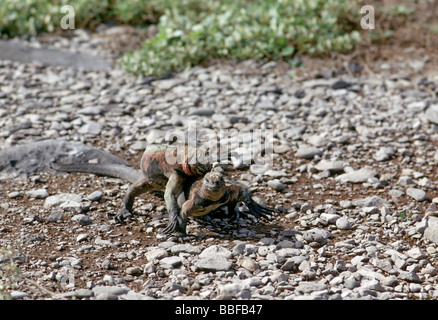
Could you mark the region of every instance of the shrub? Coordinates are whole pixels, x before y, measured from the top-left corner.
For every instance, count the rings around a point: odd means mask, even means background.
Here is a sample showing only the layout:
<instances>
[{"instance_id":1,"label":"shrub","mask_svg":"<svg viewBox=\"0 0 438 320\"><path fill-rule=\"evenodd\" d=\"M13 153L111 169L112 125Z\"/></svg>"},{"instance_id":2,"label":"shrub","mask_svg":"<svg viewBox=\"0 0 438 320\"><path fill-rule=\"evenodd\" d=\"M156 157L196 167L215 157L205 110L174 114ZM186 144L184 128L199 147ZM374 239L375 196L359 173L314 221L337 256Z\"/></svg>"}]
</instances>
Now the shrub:
<instances>
[{"instance_id":1,"label":"shrub","mask_svg":"<svg viewBox=\"0 0 438 320\"><path fill-rule=\"evenodd\" d=\"M0 248L0 300L10 300L10 292L15 286L20 277L21 272L13 260L14 251L10 248Z\"/></svg>"},{"instance_id":2,"label":"shrub","mask_svg":"<svg viewBox=\"0 0 438 320\"><path fill-rule=\"evenodd\" d=\"M144 26L153 23L158 23L158 34L152 39L144 43L140 50L127 54L121 62L129 72L141 75L159 75L180 70L213 59L223 59L242 60L246 59L269 60L290 60L298 53L322 54L333 51L350 51L361 37L358 31L359 13L354 1L340 0L266 0L262 1L250 0L124 0L22 0L18 1L0 0L0 35L9 37L26 35L31 36L43 31L51 32L59 28L62 16L61 7L67 4L74 7L76 16L75 27L93 27L100 23L114 21L127 24Z\"/></svg>"},{"instance_id":3,"label":"shrub","mask_svg":"<svg viewBox=\"0 0 438 320\"><path fill-rule=\"evenodd\" d=\"M361 38L357 30L346 31L343 25L343 18L353 13L351 2L340 0L310 0L306 1L292 0L253 1L247 0L223 1L208 1L210 10L194 11L180 5L172 5L166 9L159 22L159 32L154 38L144 44L140 50L127 54L121 61L128 71L136 74L147 75L157 75L183 69L210 59L218 59L222 58L239 60L250 59L289 60L297 53L323 54L332 51L350 51Z\"/></svg>"}]
</instances>

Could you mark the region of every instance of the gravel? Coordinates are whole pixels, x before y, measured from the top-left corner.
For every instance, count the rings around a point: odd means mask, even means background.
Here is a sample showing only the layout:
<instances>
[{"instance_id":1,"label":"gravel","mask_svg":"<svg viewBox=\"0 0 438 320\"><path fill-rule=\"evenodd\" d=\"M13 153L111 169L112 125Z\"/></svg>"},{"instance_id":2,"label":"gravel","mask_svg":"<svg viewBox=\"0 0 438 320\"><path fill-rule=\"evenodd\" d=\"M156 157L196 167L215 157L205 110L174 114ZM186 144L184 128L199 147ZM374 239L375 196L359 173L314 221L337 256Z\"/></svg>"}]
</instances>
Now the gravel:
<instances>
[{"instance_id":1,"label":"gravel","mask_svg":"<svg viewBox=\"0 0 438 320\"><path fill-rule=\"evenodd\" d=\"M437 113L438 71L411 69L410 64L417 58L412 54L412 61L394 61L391 70L378 67L379 72L351 75L342 68L317 74L309 71L293 77L282 71L262 68L253 60L234 64L219 63L206 67L195 67L166 79L135 79L116 67L103 70L90 70L61 66L49 66L36 62L0 61L0 223L1 247L13 247L13 259L23 275L11 292L11 299L93 299L105 300L178 299L325 300L374 299L379 300L436 299L438 295L437 265L438 241L436 148L438 139ZM242 155L247 148L245 130L272 129L274 147L273 164L234 162L234 166L218 167L230 178L249 187L257 200L277 209L274 218L261 221L245 215L246 207L239 207L240 220L231 222L221 212L187 222L190 237L183 239L161 235L160 230L168 224L163 199L154 195L145 195L136 202L136 216L121 226L106 216L117 211L129 185L122 180L85 174L55 174L46 165L60 155L82 154L84 161L99 162L101 155L93 147L115 155L137 168L145 143L162 143L166 132L185 129L195 120L197 127L216 130L237 129L243 144L232 150ZM41 44L103 57L113 57L98 36L92 37L82 30L69 40L56 37ZM28 157L16 158L8 149L26 145ZM55 148L37 144L43 140L64 141L63 147ZM35 38L26 44L37 47L42 40ZM0 263L9 261L2 253Z\"/></svg>"},{"instance_id":2,"label":"gravel","mask_svg":"<svg viewBox=\"0 0 438 320\"><path fill-rule=\"evenodd\" d=\"M422 201L426 200L427 197L426 192L420 189L416 188L407 188L406 190L406 194L411 197L417 201Z\"/></svg>"}]
</instances>

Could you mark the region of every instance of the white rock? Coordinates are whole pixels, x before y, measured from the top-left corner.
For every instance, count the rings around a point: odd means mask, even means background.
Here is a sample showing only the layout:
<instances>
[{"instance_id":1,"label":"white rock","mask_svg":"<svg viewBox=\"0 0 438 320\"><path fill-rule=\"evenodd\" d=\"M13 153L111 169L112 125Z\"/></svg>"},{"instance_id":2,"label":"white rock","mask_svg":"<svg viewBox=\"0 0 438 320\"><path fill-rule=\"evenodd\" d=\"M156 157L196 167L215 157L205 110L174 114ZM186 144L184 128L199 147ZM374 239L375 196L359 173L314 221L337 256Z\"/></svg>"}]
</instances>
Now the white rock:
<instances>
[{"instance_id":1,"label":"white rock","mask_svg":"<svg viewBox=\"0 0 438 320\"><path fill-rule=\"evenodd\" d=\"M411 197L417 201L423 201L427 199L426 191L425 193L423 190L416 188L409 188L406 190L406 194Z\"/></svg>"},{"instance_id":2,"label":"white rock","mask_svg":"<svg viewBox=\"0 0 438 320\"><path fill-rule=\"evenodd\" d=\"M147 252L145 255L148 261L152 262L153 261L156 259L162 259L168 256L168 251L162 248L158 248Z\"/></svg>"},{"instance_id":3,"label":"white rock","mask_svg":"<svg viewBox=\"0 0 438 320\"><path fill-rule=\"evenodd\" d=\"M423 259L427 257L426 253L424 251L417 247L411 249L407 251L406 250L406 255L411 258L418 260Z\"/></svg>"},{"instance_id":4,"label":"white rock","mask_svg":"<svg viewBox=\"0 0 438 320\"><path fill-rule=\"evenodd\" d=\"M29 294L25 292L18 291L12 290L14 291L11 291L10 295L12 299L13 300L17 300L27 298L29 297Z\"/></svg>"},{"instance_id":5,"label":"white rock","mask_svg":"<svg viewBox=\"0 0 438 320\"><path fill-rule=\"evenodd\" d=\"M93 224L93 222L91 218L88 215L84 214L79 214L72 217L72 220L77 222L81 225L84 226L88 225Z\"/></svg>"},{"instance_id":6,"label":"white rock","mask_svg":"<svg viewBox=\"0 0 438 320\"><path fill-rule=\"evenodd\" d=\"M166 257L161 259L159 262L162 267L170 269L178 267L182 264L182 258L178 256L173 256L169 257Z\"/></svg>"},{"instance_id":7,"label":"white rock","mask_svg":"<svg viewBox=\"0 0 438 320\"><path fill-rule=\"evenodd\" d=\"M336 227L341 230L348 230L352 229L352 227L347 217L340 217L340 218L336 220Z\"/></svg>"},{"instance_id":8,"label":"white rock","mask_svg":"<svg viewBox=\"0 0 438 320\"><path fill-rule=\"evenodd\" d=\"M435 105L430 105L427 109L425 113L426 119L431 122L435 124L438 124L438 104L433 104Z\"/></svg>"},{"instance_id":9,"label":"white rock","mask_svg":"<svg viewBox=\"0 0 438 320\"><path fill-rule=\"evenodd\" d=\"M39 199L43 199L48 197L49 195L48 191L45 189L34 189L36 190L32 190L26 191L26 195L32 198Z\"/></svg>"},{"instance_id":10,"label":"white rock","mask_svg":"<svg viewBox=\"0 0 438 320\"><path fill-rule=\"evenodd\" d=\"M244 268L251 272L254 272L258 270L259 269L259 265L252 259L249 257L244 257L240 259L239 258L238 263L239 265Z\"/></svg>"},{"instance_id":11,"label":"white rock","mask_svg":"<svg viewBox=\"0 0 438 320\"><path fill-rule=\"evenodd\" d=\"M79 127L78 133L86 135L96 136L102 133L102 126L98 123L92 121L85 124L80 128Z\"/></svg>"},{"instance_id":12,"label":"white rock","mask_svg":"<svg viewBox=\"0 0 438 320\"><path fill-rule=\"evenodd\" d=\"M342 217L336 214L324 213L323 212L320 216L320 218L328 222L329 223L336 223L336 221Z\"/></svg>"},{"instance_id":13,"label":"white rock","mask_svg":"<svg viewBox=\"0 0 438 320\"><path fill-rule=\"evenodd\" d=\"M276 191L280 192L284 190L285 188L284 184L279 180L277 179L273 179L275 180L269 180L267 184L273 189Z\"/></svg>"},{"instance_id":14,"label":"white rock","mask_svg":"<svg viewBox=\"0 0 438 320\"><path fill-rule=\"evenodd\" d=\"M373 290L380 292L386 291L382 285L379 280L375 279L370 279L372 280L365 280L361 281L360 287L364 289Z\"/></svg>"},{"instance_id":15,"label":"white rock","mask_svg":"<svg viewBox=\"0 0 438 320\"><path fill-rule=\"evenodd\" d=\"M62 194L50 196L45 199L44 206L45 208L49 208L58 207L62 204L68 201L79 203L82 201L82 197L77 194L63 193Z\"/></svg>"},{"instance_id":16,"label":"white rock","mask_svg":"<svg viewBox=\"0 0 438 320\"><path fill-rule=\"evenodd\" d=\"M374 169L367 167L365 167L358 170L343 174L340 175L335 178L335 180L345 183L361 183L365 182L374 177L378 174L377 173Z\"/></svg>"},{"instance_id":17,"label":"white rock","mask_svg":"<svg viewBox=\"0 0 438 320\"><path fill-rule=\"evenodd\" d=\"M320 171L329 171L335 173L343 172L346 165L346 163L342 161L330 161L323 159L322 160L318 162L315 166L316 169Z\"/></svg>"},{"instance_id":18,"label":"white rock","mask_svg":"<svg viewBox=\"0 0 438 320\"><path fill-rule=\"evenodd\" d=\"M213 257L213 258L217 256L221 256L227 259L230 259L232 256L232 254L230 250L226 248L222 247L218 245L213 245L203 250L199 255L200 258L209 258Z\"/></svg>"},{"instance_id":19,"label":"white rock","mask_svg":"<svg viewBox=\"0 0 438 320\"><path fill-rule=\"evenodd\" d=\"M430 241L438 244L438 225L434 225L434 226L427 227L424 232L424 238Z\"/></svg>"},{"instance_id":20,"label":"white rock","mask_svg":"<svg viewBox=\"0 0 438 320\"><path fill-rule=\"evenodd\" d=\"M300 158L309 159L313 159L316 155L321 156L323 152L322 151L321 149L315 147L305 146L301 146L297 151L295 155L296 157Z\"/></svg>"},{"instance_id":21,"label":"white rock","mask_svg":"<svg viewBox=\"0 0 438 320\"><path fill-rule=\"evenodd\" d=\"M212 256L205 257L200 259L195 262L195 265L198 269L208 271L227 271L231 269L232 265L233 264L224 257L225 256L217 255L216 257Z\"/></svg>"}]
</instances>

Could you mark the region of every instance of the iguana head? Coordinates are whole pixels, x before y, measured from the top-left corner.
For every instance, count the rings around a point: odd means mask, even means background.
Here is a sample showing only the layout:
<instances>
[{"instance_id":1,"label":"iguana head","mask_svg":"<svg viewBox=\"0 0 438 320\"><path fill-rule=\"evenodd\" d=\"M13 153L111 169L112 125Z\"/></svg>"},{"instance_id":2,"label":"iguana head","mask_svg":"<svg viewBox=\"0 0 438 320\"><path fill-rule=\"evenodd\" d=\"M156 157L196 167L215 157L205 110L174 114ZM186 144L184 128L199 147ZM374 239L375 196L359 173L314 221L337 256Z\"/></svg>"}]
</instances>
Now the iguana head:
<instances>
[{"instance_id":1,"label":"iguana head","mask_svg":"<svg viewBox=\"0 0 438 320\"><path fill-rule=\"evenodd\" d=\"M209 172L204 176L203 181L203 186L209 189L217 189L221 188L225 185L225 181L222 174L218 172Z\"/></svg>"},{"instance_id":2,"label":"iguana head","mask_svg":"<svg viewBox=\"0 0 438 320\"><path fill-rule=\"evenodd\" d=\"M199 194L202 198L207 199L212 201L216 201L222 197L226 190L226 186L225 181L222 174L217 172L209 172L202 178L202 185L199 191Z\"/></svg>"}]
</instances>

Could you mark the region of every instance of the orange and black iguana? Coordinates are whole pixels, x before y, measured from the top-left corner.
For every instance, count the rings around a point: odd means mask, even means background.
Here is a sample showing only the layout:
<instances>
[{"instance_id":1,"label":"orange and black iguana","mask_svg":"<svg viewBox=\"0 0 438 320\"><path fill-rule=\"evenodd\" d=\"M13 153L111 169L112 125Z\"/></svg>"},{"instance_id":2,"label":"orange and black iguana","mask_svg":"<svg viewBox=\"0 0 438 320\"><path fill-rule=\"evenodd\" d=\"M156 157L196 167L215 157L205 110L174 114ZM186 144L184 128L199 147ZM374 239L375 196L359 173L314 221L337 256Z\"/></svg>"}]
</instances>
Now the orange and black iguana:
<instances>
[{"instance_id":1,"label":"orange and black iguana","mask_svg":"<svg viewBox=\"0 0 438 320\"><path fill-rule=\"evenodd\" d=\"M267 215L271 215L274 210L260 205L252 199L248 191L238 184L226 185L225 181L222 174L217 172L209 172L202 178L191 184L187 200L183 203L180 215L175 219L169 220L169 224L163 232L170 231L176 227L180 233L185 234L187 218L189 216L203 216L213 211L222 206L226 205L231 214L235 213L235 208L238 202L244 202L252 214L257 218L262 217L267 218Z\"/></svg>"},{"instance_id":2,"label":"orange and black iguana","mask_svg":"<svg viewBox=\"0 0 438 320\"><path fill-rule=\"evenodd\" d=\"M179 148L165 145L148 145L140 161L141 173L127 166L114 164L63 164L53 163L51 167L58 171L71 172L82 172L115 177L128 181L132 183L125 196L121 210L116 214L115 219L120 222L132 215L132 210L135 197L149 191L164 190L164 198L169 216L169 224L162 232L167 233L176 232L186 234L186 224L187 216L203 216L225 204L234 209L237 202L242 201L246 204L252 214L257 217L271 214L273 210L260 206L253 200L248 192L238 185L226 186L221 174L210 172L212 168L212 163L206 154L204 150L187 146ZM180 209L177 200L179 195L184 192L187 200ZM169 162L169 156L173 160Z\"/></svg>"}]
</instances>

